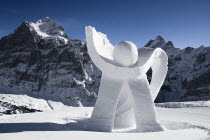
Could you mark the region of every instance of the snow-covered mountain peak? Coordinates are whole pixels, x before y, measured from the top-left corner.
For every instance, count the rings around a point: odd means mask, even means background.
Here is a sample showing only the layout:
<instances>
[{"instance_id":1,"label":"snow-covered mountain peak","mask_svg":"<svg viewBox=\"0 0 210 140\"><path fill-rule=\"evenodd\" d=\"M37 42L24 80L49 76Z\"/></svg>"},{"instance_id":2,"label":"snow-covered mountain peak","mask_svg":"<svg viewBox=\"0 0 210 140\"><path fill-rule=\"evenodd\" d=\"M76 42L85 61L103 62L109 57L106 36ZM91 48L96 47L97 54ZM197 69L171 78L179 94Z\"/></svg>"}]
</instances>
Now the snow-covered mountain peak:
<instances>
[{"instance_id":1,"label":"snow-covered mountain peak","mask_svg":"<svg viewBox=\"0 0 210 140\"><path fill-rule=\"evenodd\" d=\"M68 38L68 35L64 32L64 28L60 25L58 24L50 18L48 17L44 17L46 18L43 18L39 20L35 23L31 22L29 23L31 27L40 37L46 41L53 41L51 40L59 41L61 43L67 44L69 36Z\"/></svg>"},{"instance_id":2,"label":"snow-covered mountain peak","mask_svg":"<svg viewBox=\"0 0 210 140\"><path fill-rule=\"evenodd\" d=\"M45 17L41 19L36 22L53 22L53 20L49 17Z\"/></svg>"}]
</instances>

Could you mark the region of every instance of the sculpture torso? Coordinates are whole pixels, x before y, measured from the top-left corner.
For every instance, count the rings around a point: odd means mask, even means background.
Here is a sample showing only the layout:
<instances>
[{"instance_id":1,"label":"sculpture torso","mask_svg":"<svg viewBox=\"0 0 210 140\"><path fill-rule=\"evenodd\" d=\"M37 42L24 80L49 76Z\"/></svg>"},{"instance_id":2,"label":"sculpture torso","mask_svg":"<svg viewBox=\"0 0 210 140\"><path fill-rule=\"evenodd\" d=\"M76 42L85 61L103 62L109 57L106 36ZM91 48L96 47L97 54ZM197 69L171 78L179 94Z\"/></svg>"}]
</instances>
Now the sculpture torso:
<instances>
[{"instance_id":1,"label":"sculpture torso","mask_svg":"<svg viewBox=\"0 0 210 140\"><path fill-rule=\"evenodd\" d=\"M153 53L155 49L145 48L141 48L140 50L139 48L138 55L139 57L137 61L134 65L127 67L120 66L113 60L107 59L101 56L103 60L112 65L113 66L107 67L105 67L101 68L102 74L107 76L111 78L122 79L135 79L139 77L146 76L146 72L148 71L152 64L154 60L154 55Z\"/></svg>"},{"instance_id":2,"label":"sculpture torso","mask_svg":"<svg viewBox=\"0 0 210 140\"><path fill-rule=\"evenodd\" d=\"M130 79L137 78L144 74L146 74L141 72L141 68L133 68L117 67L112 67L114 68L107 69L103 70L105 69L102 69L102 75L108 77L116 79L123 79L125 80Z\"/></svg>"}]
</instances>

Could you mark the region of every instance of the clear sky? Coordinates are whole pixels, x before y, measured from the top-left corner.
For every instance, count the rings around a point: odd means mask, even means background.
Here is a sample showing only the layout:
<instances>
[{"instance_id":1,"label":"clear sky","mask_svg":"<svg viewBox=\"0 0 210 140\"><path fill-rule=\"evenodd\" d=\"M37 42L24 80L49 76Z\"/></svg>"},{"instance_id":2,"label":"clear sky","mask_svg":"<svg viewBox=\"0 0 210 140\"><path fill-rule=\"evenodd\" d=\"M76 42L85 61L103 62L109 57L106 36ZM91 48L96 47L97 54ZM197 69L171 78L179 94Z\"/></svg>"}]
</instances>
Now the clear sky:
<instances>
[{"instance_id":1,"label":"clear sky","mask_svg":"<svg viewBox=\"0 0 210 140\"><path fill-rule=\"evenodd\" d=\"M72 38L85 40L85 36L84 29L85 25L92 25L98 30L108 35L110 42L114 45L118 42L125 40L132 41L139 47L144 46L150 39L154 39L157 35L161 35L166 41L170 40L174 43L175 47L184 48L188 46L197 47L203 45L210 46L210 0L65 0L57 0L55 1L51 0L47 1L41 0L0 0L0 38L10 33L20 25L24 21L30 21L34 22L41 18L48 16L63 26L67 34Z\"/></svg>"}]
</instances>

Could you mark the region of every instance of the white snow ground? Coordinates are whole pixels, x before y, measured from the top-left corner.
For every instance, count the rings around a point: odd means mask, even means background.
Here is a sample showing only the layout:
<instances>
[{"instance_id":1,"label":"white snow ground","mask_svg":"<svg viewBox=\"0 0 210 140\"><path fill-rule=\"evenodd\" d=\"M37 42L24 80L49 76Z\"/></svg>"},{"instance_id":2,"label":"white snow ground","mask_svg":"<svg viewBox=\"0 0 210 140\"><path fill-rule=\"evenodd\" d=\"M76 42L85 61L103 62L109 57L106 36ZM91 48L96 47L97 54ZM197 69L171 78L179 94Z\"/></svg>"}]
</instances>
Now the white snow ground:
<instances>
[{"instance_id":1,"label":"white snow ground","mask_svg":"<svg viewBox=\"0 0 210 140\"><path fill-rule=\"evenodd\" d=\"M62 105L61 107L60 103L53 102L54 106L59 106L54 110L48 109L44 112L28 113L22 114L6 115L0 116L0 140L15 140L13 139L22 140L58 140L76 139L78 140L89 139L93 140L98 139L102 140L113 139L125 139L136 140L134 139L143 140L197 140L210 139L210 108L209 101L204 102L169 103L158 105L162 107L157 107L157 112L160 120L162 124L165 128L165 131L160 132L142 133L135 133L135 129L133 128L121 130L114 130L114 133L94 132L85 131L86 123L91 114L93 107L69 107ZM13 96L12 95L9 97L7 97L7 101L11 100L12 98L16 98L16 102L20 102L21 99L27 103L29 103L24 99L28 98ZM40 106L46 105L47 106L46 102L39 100ZM31 102L31 106L33 106L34 102L33 98L30 98ZM193 104L193 106L188 106L183 104Z\"/></svg>"}]
</instances>

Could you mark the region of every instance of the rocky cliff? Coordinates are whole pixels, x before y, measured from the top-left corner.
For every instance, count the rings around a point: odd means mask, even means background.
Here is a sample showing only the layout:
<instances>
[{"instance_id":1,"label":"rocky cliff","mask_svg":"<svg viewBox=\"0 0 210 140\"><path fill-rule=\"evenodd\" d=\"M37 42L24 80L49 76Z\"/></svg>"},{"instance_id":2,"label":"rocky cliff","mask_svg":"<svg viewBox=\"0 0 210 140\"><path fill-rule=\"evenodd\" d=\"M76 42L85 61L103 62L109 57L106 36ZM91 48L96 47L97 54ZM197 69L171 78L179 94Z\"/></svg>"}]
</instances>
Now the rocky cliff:
<instances>
[{"instance_id":1,"label":"rocky cliff","mask_svg":"<svg viewBox=\"0 0 210 140\"><path fill-rule=\"evenodd\" d=\"M26 94L37 97L44 97L53 100L61 101L68 105L79 106L84 105L86 106L93 105L97 96L96 94L98 90L101 73L92 62L88 54L85 42L80 40L71 39L64 31L63 27L54 22L53 20L47 17L37 21L36 23L28 22L24 22L11 34L0 39L0 84L1 92L5 93Z\"/></svg>"}]
</instances>

